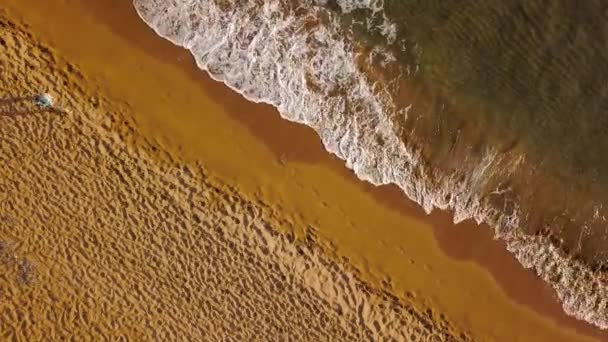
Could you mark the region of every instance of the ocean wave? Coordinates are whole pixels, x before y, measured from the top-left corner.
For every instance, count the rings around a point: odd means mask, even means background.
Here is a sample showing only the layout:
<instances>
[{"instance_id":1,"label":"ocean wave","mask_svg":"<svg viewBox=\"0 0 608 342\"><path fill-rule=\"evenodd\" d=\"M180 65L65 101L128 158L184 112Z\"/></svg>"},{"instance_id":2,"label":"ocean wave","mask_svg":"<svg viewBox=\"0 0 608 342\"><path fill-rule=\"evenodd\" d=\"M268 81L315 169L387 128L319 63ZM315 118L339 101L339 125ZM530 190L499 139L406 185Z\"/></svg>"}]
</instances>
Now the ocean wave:
<instances>
[{"instance_id":1,"label":"ocean wave","mask_svg":"<svg viewBox=\"0 0 608 342\"><path fill-rule=\"evenodd\" d=\"M432 115L426 122L422 117L432 111L441 111L444 103L431 108L421 103L419 94L406 94L419 66L415 59L408 65L399 64L391 51L380 44L372 47L362 44L341 20L341 14L367 8L381 18L378 30L389 43L396 40L395 26L383 13L383 0L336 0L339 11L332 10L326 0L253 0L249 1L227 0L192 1L135 0L134 4L141 18L161 36L191 51L199 67L252 101L268 103L276 107L285 119L310 126L319 134L326 149L344 160L359 178L377 185L394 183L429 213L435 208L454 211L455 222L470 218L490 225L524 267L532 268L555 289L567 313L603 328L608 328L608 288L602 275L566 253L547 236L540 234L528 234L521 227L528 223L531 210L514 192L508 181L516 174L524 173L531 162L525 153L518 151L505 153L496 144L488 143L475 145L477 153L466 153L461 151L473 145L461 141L467 137L455 133L448 136L449 146L434 147L433 133L442 139L441 130L435 128ZM592 204L588 209L597 213L602 208ZM458 167L448 167L459 158Z\"/></svg>"}]
</instances>

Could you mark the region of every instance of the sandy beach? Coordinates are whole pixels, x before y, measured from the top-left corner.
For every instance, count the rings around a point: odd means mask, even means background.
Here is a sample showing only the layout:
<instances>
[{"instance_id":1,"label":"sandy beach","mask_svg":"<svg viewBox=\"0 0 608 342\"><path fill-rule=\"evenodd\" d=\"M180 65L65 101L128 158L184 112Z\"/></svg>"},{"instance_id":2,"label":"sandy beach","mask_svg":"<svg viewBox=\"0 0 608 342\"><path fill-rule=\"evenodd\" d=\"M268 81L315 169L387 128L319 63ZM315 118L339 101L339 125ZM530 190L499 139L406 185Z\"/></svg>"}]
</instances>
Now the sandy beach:
<instances>
[{"instance_id":1,"label":"sandy beach","mask_svg":"<svg viewBox=\"0 0 608 342\"><path fill-rule=\"evenodd\" d=\"M607 333L564 315L554 293L531 272L522 268L492 237L489 229L466 222L454 227L449 212L428 215L393 187L376 188L357 179L339 160L327 153L312 130L283 120L271 106L251 103L197 69L188 53L156 36L137 16L129 2L58 1L10 0L0 15L2 26L1 92L0 213L0 299L0 333L4 338L38 339L43 338L125 337L137 340L220 340L229 335L236 340L380 340L392 338L399 340L561 341L608 340ZM66 113L38 111L24 98L43 91L52 93Z\"/></svg>"}]
</instances>

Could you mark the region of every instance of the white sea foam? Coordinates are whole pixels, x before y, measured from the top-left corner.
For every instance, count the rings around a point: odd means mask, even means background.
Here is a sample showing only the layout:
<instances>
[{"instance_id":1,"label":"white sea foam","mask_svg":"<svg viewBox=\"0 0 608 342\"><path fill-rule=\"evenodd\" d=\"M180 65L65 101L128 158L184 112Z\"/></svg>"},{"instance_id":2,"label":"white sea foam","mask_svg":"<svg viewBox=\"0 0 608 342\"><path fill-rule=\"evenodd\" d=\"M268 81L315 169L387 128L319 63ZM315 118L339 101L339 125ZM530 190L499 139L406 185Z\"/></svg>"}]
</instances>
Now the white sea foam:
<instances>
[{"instance_id":1,"label":"white sea foam","mask_svg":"<svg viewBox=\"0 0 608 342\"><path fill-rule=\"evenodd\" d=\"M518 229L520 218L517 206L507 214L488 205L480 198L479 189L486 188L497 170L517 169L520 161L507 160L489 146L480 161L466 169L466 178L455 175L441 175L425 166L417 150L398 137L392 119L394 115L407 116L412 107L398 108L389 87L362 70L360 64L372 57L356 52L361 50L340 27L336 16L323 7L327 0L302 0L297 2L286 0L135 0L134 4L142 19L161 36L191 51L199 67L252 101L269 103L277 107L284 118L310 126L319 134L327 150L342 158L358 177L377 185L394 183L428 212L436 208L454 210L454 221L472 218L479 223L486 222L495 228L496 236L506 241L508 248L526 268L532 268L555 288L566 312L603 328L608 328L607 285L580 263L562 255L546 238L527 236ZM338 4L344 12L366 7L382 14L382 0L338 0ZM388 40L394 39L394 26L386 20L380 29ZM384 56L384 64L393 62L388 51L375 50L375 56Z\"/></svg>"}]
</instances>

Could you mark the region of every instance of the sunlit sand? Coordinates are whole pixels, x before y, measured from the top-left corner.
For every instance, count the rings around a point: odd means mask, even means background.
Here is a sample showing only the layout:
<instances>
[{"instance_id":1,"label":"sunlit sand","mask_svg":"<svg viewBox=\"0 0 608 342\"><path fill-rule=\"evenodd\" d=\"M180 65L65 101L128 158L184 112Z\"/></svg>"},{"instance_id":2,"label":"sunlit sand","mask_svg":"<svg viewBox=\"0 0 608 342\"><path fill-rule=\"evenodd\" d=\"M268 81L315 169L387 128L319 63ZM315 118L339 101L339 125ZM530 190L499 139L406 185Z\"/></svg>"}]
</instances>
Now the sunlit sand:
<instances>
[{"instance_id":1,"label":"sunlit sand","mask_svg":"<svg viewBox=\"0 0 608 342\"><path fill-rule=\"evenodd\" d=\"M442 216L425 217L411 203L401 206L390 190L378 190L357 180L334 158L327 155L311 130L282 122L269 106L253 105L197 72L187 54L159 39L141 23L128 3L115 0L103 5L89 1L50 4L32 0L9 0L7 11L0 11L2 54L0 61L0 220L0 332L4 338L41 339L126 337L137 340L223 340L227 335L237 340L500 340L577 341L605 336L599 331L562 315L549 290L539 295L552 304L542 306L525 295L514 301L478 257L453 258L437 239L432 226L448 223ZM32 96L47 92L53 97L51 107L41 106ZM288 144L290 139L302 139L297 146ZM523 269L513 275L525 280ZM151 55L151 47L161 48Z\"/></svg>"}]
</instances>

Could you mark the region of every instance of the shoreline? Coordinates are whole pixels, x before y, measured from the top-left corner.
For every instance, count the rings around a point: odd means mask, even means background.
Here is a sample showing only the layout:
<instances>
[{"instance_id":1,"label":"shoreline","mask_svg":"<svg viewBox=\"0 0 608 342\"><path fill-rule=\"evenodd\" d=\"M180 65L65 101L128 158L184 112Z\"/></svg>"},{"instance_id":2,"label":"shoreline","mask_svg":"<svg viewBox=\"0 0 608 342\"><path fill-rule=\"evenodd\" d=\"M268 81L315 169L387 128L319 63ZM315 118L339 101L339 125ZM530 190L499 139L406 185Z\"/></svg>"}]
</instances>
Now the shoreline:
<instances>
[{"instance_id":1,"label":"shoreline","mask_svg":"<svg viewBox=\"0 0 608 342\"><path fill-rule=\"evenodd\" d=\"M564 311L554 289L535 274L533 270L524 268L506 248L505 242L493 238L493 229L486 224L477 224L471 219L455 224L452 212L436 209L430 214L426 214L422 207L407 197L396 184L376 186L358 178L353 171L346 168L343 160L324 149L316 132L310 127L283 119L276 108L266 103L249 100L236 90L209 75L206 71L199 69L189 51L166 41L171 45L183 51L186 56L180 56L187 65L169 60L164 61L177 65L210 93L214 99L226 99L221 103L235 120L246 125L252 134L274 152L277 158L304 163L317 163L327 166L369 194L381 204L406 216L413 217L429 223L442 251L452 258L464 261L472 261L489 272L500 287L513 300L555 320L559 323L591 336L608 339L608 331L604 331L586 322L567 315ZM257 110L253 113L243 114L240 110L243 101L250 102ZM155 49L149 49L148 53L154 55ZM202 78L196 73L203 73Z\"/></svg>"},{"instance_id":2,"label":"shoreline","mask_svg":"<svg viewBox=\"0 0 608 342\"><path fill-rule=\"evenodd\" d=\"M0 334L11 340L75 339L219 341L230 335L237 340L283 340L306 341L341 340L405 341L414 336L433 341L471 340L468 335L443 316L427 315L434 308L399 299L362 281L350 264L333 259L316 244L314 231L303 241L280 231L288 222L266 202L256 199L208 172L203 166L178 162L144 137L137 135L125 108L86 81L85 73L11 17L0 11L0 39L7 49L0 78L0 91L3 95L0 159L6 161L0 169L3 198L0 208L0 238L0 291L3 295ZM32 102L24 95L37 93L42 86L54 93L66 112L59 116L52 110L31 110Z\"/></svg>"},{"instance_id":3,"label":"shoreline","mask_svg":"<svg viewBox=\"0 0 608 342\"><path fill-rule=\"evenodd\" d=\"M132 43L136 42L138 48L165 63L169 63L185 73L208 93L216 101L221 101L221 107L228 108L225 112L234 120L245 126L247 130L267 147L281 163L312 164L330 169L356 188L368 194L383 206L405 216L414 217L430 224L434 229L434 233L444 253L459 260L471 260L490 272L503 290L516 302L557 320L560 325L564 324L588 335L606 338L606 333L593 328L585 323L566 316L554 296L552 301L547 291L543 292L542 301L536 289L542 289L543 282L530 271L523 268L499 243L491 239L491 230L486 227L479 227L469 222L452 227L451 214L436 211L427 216L421 208L406 198L396 186L389 186L377 188L357 179L351 171L346 169L342 161L323 150L318 136L309 128L291 123L279 118L277 112L267 105L253 104L247 103L241 96L210 80L203 71L196 68L188 52L178 47L169 48L170 42L159 42L163 38L157 37L158 42L154 42L152 36L140 41L133 38L138 37L135 33L133 37L126 37ZM466 252L472 246L476 248L476 254L468 256ZM132 13L118 12L128 17L136 14L132 8ZM132 30L136 32L142 32L143 27ZM250 109L247 113L243 113L242 107ZM514 282L512 276L524 281ZM529 294L525 293L530 287L534 288ZM478 252L481 245L485 254ZM462 239L459 243L454 243L456 238ZM162 51L154 48L159 46L163 46ZM120 16L115 16L115 20L120 20ZM298 140L299 144L289 143ZM148 42L153 45L146 48ZM489 253L493 258L486 258ZM559 312L554 311L557 305ZM508 272L504 272L507 264ZM128 18L132 23L134 18ZM108 5L96 5L103 7Z\"/></svg>"}]
</instances>

